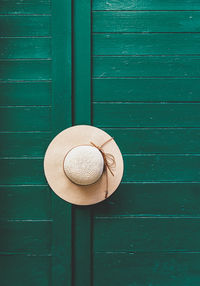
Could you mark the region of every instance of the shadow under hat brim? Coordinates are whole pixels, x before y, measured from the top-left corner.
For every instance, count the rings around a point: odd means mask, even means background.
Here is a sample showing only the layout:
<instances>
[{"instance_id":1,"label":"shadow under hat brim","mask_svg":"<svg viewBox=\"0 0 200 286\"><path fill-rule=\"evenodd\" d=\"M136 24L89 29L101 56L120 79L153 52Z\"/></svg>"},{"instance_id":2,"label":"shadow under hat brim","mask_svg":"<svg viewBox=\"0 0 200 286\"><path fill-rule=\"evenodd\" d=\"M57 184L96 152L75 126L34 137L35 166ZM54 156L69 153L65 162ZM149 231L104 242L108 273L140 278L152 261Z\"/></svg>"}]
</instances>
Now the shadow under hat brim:
<instances>
[{"instance_id":1,"label":"shadow under hat brim","mask_svg":"<svg viewBox=\"0 0 200 286\"><path fill-rule=\"evenodd\" d=\"M44 161L44 172L49 185L56 194L65 201L78 205L88 205L95 204L104 200L105 200L106 182L106 177L105 170L99 180L93 184L84 186L73 183L66 175L63 168L63 162L66 155L72 148L82 145L88 145L92 142L99 146L112 137L108 133L96 127L88 125L77 125L72 127L65 129L54 138L49 145L45 154ZM114 176L107 170L108 178L108 197L116 190L120 183L123 175L123 170L124 168L122 155L115 141L113 139L102 147L105 152L113 155L115 159L115 168L112 169Z\"/></svg>"}]
</instances>

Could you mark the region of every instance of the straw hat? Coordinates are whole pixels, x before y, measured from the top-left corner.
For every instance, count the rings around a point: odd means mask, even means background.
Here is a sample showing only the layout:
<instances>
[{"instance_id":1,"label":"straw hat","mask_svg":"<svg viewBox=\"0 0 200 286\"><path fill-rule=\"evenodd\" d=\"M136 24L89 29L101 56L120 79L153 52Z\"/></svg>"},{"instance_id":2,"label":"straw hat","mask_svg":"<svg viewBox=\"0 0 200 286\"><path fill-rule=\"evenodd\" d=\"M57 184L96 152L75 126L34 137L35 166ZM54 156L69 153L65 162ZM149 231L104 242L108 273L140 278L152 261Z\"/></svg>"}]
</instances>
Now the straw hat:
<instances>
[{"instance_id":1,"label":"straw hat","mask_svg":"<svg viewBox=\"0 0 200 286\"><path fill-rule=\"evenodd\" d=\"M122 155L114 139L108 134L102 130L93 126L85 125L77 125L64 130L53 139L47 149L44 160L44 170L46 178L51 188L59 197L68 202L78 205L88 205L95 204L104 200L112 194L117 188L122 178L123 172L123 160Z\"/></svg>"}]
</instances>

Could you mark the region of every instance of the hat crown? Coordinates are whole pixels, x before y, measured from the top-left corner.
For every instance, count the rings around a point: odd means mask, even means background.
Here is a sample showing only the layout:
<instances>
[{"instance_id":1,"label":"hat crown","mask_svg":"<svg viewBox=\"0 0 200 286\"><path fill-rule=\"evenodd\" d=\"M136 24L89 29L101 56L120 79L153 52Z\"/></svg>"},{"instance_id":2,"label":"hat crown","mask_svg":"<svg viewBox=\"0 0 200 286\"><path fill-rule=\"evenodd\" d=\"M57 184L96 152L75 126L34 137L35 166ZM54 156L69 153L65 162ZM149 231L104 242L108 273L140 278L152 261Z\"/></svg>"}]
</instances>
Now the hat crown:
<instances>
[{"instance_id":1,"label":"hat crown","mask_svg":"<svg viewBox=\"0 0 200 286\"><path fill-rule=\"evenodd\" d=\"M64 162L64 170L67 177L73 182L80 185L89 185L95 183L101 176L103 172L104 166L104 162L103 157L100 151L95 147L87 145L81 145L83 146L79 146L75 147L69 151L65 157Z\"/></svg>"}]
</instances>

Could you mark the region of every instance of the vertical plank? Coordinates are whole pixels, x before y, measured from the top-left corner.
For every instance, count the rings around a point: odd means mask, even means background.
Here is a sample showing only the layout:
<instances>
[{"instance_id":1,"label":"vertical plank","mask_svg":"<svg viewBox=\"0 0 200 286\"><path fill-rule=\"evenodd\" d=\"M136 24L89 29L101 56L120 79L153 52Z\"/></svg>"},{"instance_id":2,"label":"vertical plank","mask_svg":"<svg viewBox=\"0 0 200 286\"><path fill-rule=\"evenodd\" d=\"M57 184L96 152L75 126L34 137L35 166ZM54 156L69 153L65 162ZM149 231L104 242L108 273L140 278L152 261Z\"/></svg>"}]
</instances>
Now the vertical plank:
<instances>
[{"instance_id":1,"label":"vertical plank","mask_svg":"<svg viewBox=\"0 0 200 286\"><path fill-rule=\"evenodd\" d=\"M53 69L52 82L53 100L52 104L53 108L52 113L53 121L53 135L55 135L64 129L72 125L71 98L72 86L71 81L72 83L72 62L71 41L72 37L71 28L72 7L71 0L62 0L58 1L54 0L52 2L52 47ZM61 286L71 285L72 281L71 279L72 275L72 233L71 228L72 226L71 205L62 200L52 192L52 214L53 218L52 243L53 247L52 252L53 253L52 260L52 286L60 285Z\"/></svg>"},{"instance_id":2,"label":"vertical plank","mask_svg":"<svg viewBox=\"0 0 200 286\"><path fill-rule=\"evenodd\" d=\"M77 125L80 124L91 124L91 51L91 1L85 0L75 0L74 3L74 55L74 90L73 88L74 95L73 124ZM73 206L74 240L74 251L73 255L74 263L74 272L73 280L74 286L91 286L91 214L90 207L83 207Z\"/></svg>"}]
</instances>

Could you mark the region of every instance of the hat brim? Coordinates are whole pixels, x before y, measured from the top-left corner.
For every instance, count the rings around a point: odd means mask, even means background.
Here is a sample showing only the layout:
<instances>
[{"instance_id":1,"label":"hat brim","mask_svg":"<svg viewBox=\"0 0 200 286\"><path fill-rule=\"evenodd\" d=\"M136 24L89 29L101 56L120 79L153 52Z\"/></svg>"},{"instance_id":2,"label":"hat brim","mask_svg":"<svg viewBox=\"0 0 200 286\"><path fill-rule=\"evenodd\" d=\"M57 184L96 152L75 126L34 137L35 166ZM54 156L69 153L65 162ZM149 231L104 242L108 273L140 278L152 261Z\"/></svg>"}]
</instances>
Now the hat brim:
<instances>
[{"instance_id":1,"label":"hat brim","mask_svg":"<svg viewBox=\"0 0 200 286\"><path fill-rule=\"evenodd\" d=\"M112 137L102 130L96 127L88 125L77 125L72 127L65 129L54 138L49 145L45 154L44 161L44 172L49 185L54 192L62 199L70 203L78 205L89 205L98 203L105 200L106 182L105 171L98 181L90 185L84 186L78 185L69 180L64 171L63 166L63 161L67 152L78 145L88 145L92 142L99 146ZM120 183L123 175L124 164L122 155L115 141L113 139L103 146L104 152L112 154L115 159L115 167L112 171L114 176L107 170L108 180L108 198L116 190Z\"/></svg>"}]
</instances>

